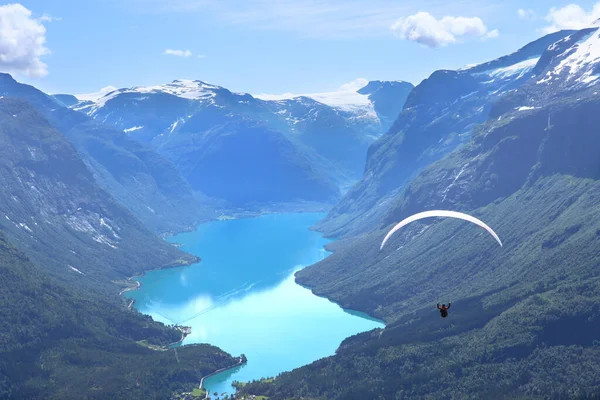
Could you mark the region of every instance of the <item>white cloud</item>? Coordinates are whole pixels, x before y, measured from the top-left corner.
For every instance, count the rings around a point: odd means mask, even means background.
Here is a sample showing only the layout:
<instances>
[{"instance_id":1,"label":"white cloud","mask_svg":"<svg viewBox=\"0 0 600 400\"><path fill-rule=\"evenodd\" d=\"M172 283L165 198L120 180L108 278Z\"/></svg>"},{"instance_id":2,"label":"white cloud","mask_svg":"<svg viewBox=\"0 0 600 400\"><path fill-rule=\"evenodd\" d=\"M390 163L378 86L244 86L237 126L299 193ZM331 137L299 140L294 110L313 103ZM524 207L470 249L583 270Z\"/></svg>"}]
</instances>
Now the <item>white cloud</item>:
<instances>
[{"instance_id":1,"label":"white cloud","mask_svg":"<svg viewBox=\"0 0 600 400\"><path fill-rule=\"evenodd\" d=\"M460 17L446 16L438 20L428 12L422 11L405 18L401 18L392 25L392 30L397 37L406 40L411 40L430 47L438 47L456 43L459 37L470 37L491 38L499 36L498 30L487 31L489 30L479 17Z\"/></svg>"},{"instance_id":2,"label":"white cloud","mask_svg":"<svg viewBox=\"0 0 600 400\"><path fill-rule=\"evenodd\" d=\"M192 55L192 52L189 50L166 49L163 53L163 54L167 55L171 55L181 57L188 57Z\"/></svg>"},{"instance_id":3,"label":"white cloud","mask_svg":"<svg viewBox=\"0 0 600 400\"><path fill-rule=\"evenodd\" d=\"M498 29L494 29L492 30L487 32L483 37L483 39L490 39L499 37L499 33L500 34Z\"/></svg>"},{"instance_id":4,"label":"white cloud","mask_svg":"<svg viewBox=\"0 0 600 400\"><path fill-rule=\"evenodd\" d=\"M47 65L39 59L45 55L50 53L49 49L45 46L46 40L46 29L41 22L31 18L32 12L20 4L9 4L0 6L0 70L4 72L13 73L21 73L33 77L41 77L48 74Z\"/></svg>"},{"instance_id":5,"label":"white cloud","mask_svg":"<svg viewBox=\"0 0 600 400\"><path fill-rule=\"evenodd\" d=\"M206 58L206 55L200 54L198 54L197 57L198 58L202 59Z\"/></svg>"},{"instance_id":6,"label":"white cloud","mask_svg":"<svg viewBox=\"0 0 600 400\"><path fill-rule=\"evenodd\" d=\"M39 19L39 21L44 22L50 22L61 21L62 19L62 17L55 17L44 14Z\"/></svg>"},{"instance_id":7,"label":"white cloud","mask_svg":"<svg viewBox=\"0 0 600 400\"><path fill-rule=\"evenodd\" d=\"M345 92L355 92L365 87L369 82L367 79L363 78L358 78L354 80L346 83L342 84L338 90L338 91Z\"/></svg>"},{"instance_id":8,"label":"white cloud","mask_svg":"<svg viewBox=\"0 0 600 400\"><path fill-rule=\"evenodd\" d=\"M517 12L519 18L524 19L535 19L537 16L534 10L528 9L523 9L519 8Z\"/></svg>"},{"instance_id":9,"label":"white cloud","mask_svg":"<svg viewBox=\"0 0 600 400\"><path fill-rule=\"evenodd\" d=\"M570 4L560 8L555 7L551 8L545 18L550 24L544 28L544 32L549 33L565 29L582 29L593 26L595 21L600 18L600 2L598 2L588 11L576 4Z\"/></svg>"},{"instance_id":10,"label":"white cloud","mask_svg":"<svg viewBox=\"0 0 600 400\"><path fill-rule=\"evenodd\" d=\"M389 35L389 28L401 15L411 15L420 9L415 2L391 0L228 0L105 0L123 5L128 4L134 12L175 13L202 13L225 23L257 30L269 30L293 33L304 37L333 38L372 37ZM424 0L419 5L447 15L461 15L466 12L480 15L493 13L502 8L503 4L492 4L478 0Z\"/></svg>"}]
</instances>

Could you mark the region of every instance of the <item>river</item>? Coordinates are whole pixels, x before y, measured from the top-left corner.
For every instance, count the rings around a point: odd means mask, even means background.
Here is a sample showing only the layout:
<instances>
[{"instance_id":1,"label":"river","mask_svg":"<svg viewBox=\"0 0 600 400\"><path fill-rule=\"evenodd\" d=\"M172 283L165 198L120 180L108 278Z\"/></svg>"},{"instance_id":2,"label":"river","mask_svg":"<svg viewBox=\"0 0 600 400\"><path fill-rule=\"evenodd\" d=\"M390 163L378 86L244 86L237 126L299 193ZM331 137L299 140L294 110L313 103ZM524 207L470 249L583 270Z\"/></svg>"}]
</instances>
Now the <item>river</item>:
<instances>
[{"instance_id":1,"label":"river","mask_svg":"<svg viewBox=\"0 0 600 400\"><path fill-rule=\"evenodd\" d=\"M149 272L140 279L141 289L125 293L128 298L136 299L135 306L139 311L167 324L175 323L192 327L192 332L182 344L205 343L215 345L235 356L245 354L249 360L246 365L214 376L206 380L204 386L212 393L233 393L232 380L247 381L276 375L333 354L343 339L354 334L384 326L381 322L360 313L344 310L328 300L313 295L310 290L295 283L294 272L326 257L328 253L323 246L329 241L308 228L325 215L321 213L268 214L254 218L210 222L199 226L196 231L173 236L169 241L181 244L183 250L201 257L202 262L190 266Z\"/></svg>"}]
</instances>

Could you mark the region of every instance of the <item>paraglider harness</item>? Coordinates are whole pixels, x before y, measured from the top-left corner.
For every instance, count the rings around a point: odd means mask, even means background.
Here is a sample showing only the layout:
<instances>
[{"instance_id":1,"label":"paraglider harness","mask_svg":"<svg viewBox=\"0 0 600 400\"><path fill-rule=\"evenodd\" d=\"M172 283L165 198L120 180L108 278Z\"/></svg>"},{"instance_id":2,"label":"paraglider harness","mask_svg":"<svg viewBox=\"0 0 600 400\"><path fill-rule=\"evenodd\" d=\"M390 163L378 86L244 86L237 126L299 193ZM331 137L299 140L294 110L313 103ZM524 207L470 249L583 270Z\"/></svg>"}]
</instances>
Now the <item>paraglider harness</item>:
<instances>
[{"instance_id":1,"label":"paraglider harness","mask_svg":"<svg viewBox=\"0 0 600 400\"><path fill-rule=\"evenodd\" d=\"M441 307L439 303L437 305L437 309L440 310L441 316L442 318L446 318L448 314L448 311L446 311L450 308L451 304L449 302L447 308L443 303Z\"/></svg>"}]
</instances>

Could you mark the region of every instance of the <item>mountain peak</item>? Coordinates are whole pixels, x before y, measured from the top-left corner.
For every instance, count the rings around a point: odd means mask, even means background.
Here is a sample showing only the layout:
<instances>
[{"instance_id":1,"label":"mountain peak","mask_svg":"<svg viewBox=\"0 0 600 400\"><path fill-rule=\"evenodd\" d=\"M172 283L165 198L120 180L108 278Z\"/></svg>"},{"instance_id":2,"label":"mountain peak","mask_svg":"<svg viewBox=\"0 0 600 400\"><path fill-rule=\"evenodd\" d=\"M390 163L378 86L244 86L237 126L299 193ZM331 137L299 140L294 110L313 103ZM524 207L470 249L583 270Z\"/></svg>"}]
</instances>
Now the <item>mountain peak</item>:
<instances>
[{"instance_id":1,"label":"mountain peak","mask_svg":"<svg viewBox=\"0 0 600 400\"><path fill-rule=\"evenodd\" d=\"M0 79L7 81L9 81L16 82L14 78L8 73L0 73Z\"/></svg>"},{"instance_id":2,"label":"mountain peak","mask_svg":"<svg viewBox=\"0 0 600 400\"><path fill-rule=\"evenodd\" d=\"M211 98L215 96L215 92L222 89L220 86L212 85L199 80L181 79L175 79L171 83L151 86L141 86L129 88L124 88L119 90L120 93L142 93L146 94L155 93L164 93L191 100L198 100Z\"/></svg>"},{"instance_id":3,"label":"mountain peak","mask_svg":"<svg viewBox=\"0 0 600 400\"><path fill-rule=\"evenodd\" d=\"M201 80L181 79L174 79L171 83L149 86L139 86L127 88L117 88L113 86L107 86L101 89L97 92L84 94L75 95L75 97L81 101L90 101L103 104L107 101L119 94L130 93L165 93L179 97L193 100L209 98L214 96L214 92L223 88L209 84Z\"/></svg>"},{"instance_id":4,"label":"mountain peak","mask_svg":"<svg viewBox=\"0 0 600 400\"><path fill-rule=\"evenodd\" d=\"M562 85L574 88L579 88L586 87L597 82L599 76L600 54L600 30L597 28L590 28L579 31L579 35L571 35L565 38L561 46L556 45L551 49L554 51L553 60L550 64L550 68L537 82L537 84L555 84L555 80Z\"/></svg>"},{"instance_id":5,"label":"mountain peak","mask_svg":"<svg viewBox=\"0 0 600 400\"><path fill-rule=\"evenodd\" d=\"M96 101L102 97L114 91L118 90L118 88L109 85L102 88L97 92L82 94L76 94L74 95L78 100L83 101Z\"/></svg>"},{"instance_id":6,"label":"mountain peak","mask_svg":"<svg viewBox=\"0 0 600 400\"><path fill-rule=\"evenodd\" d=\"M413 88L411 87L415 86L408 82L402 81L389 81L373 80L375 81L370 81L363 87L358 89L357 93L365 95L370 95L381 89L404 86Z\"/></svg>"}]
</instances>

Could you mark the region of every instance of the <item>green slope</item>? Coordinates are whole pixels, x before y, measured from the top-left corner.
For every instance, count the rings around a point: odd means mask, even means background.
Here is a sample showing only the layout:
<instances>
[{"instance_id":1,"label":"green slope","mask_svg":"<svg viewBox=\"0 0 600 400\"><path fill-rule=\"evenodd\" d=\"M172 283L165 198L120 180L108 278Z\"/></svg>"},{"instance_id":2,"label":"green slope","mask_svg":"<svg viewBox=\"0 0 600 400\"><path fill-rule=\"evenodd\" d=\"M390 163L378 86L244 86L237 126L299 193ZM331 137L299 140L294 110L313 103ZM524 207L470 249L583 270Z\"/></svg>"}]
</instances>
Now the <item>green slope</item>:
<instances>
[{"instance_id":1,"label":"green slope","mask_svg":"<svg viewBox=\"0 0 600 400\"><path fill-rule=\"evenodd\" d=\"M347 307L366 311L389 322L385 330L366 333L347 340L334 356L283 375L270 384L258 383L245 386L241 392L269 395L271 399L298 398L348 399L433 398L582 398L600 391L600 311L600 281L598 274L600 255L600 137L597 133L599 101L594 96L562 100L539 110L511 113L478 129L470 143L423 171L388 209L386 223L374 232L333 244L334 255L298 273L298 280ZM379 244L393 222L417 211L434 208L459 209L483 219L499 234L505 245L501 249L489 235L473 225L454 220L429 220L411 226L395 235L380 253ZM453 303L448 320L441 319L435 309L435 303L449 300ZM548 111L554 116L552 126L547 126Z\"/></svg>"},{"instance_id":2,"label":"green slope","mask_svg":"<svg viewBox=\"0 0 600 400\"><path fill-rule=\"evenodd\" d=\"M192 262L196 259L160 239L146 228L126 209L100 188L72 145L25 101L3 97L0 101L0 398L20 399L165 398L175 391L191 390L203 375L236 362L229 355L211 346L180 347L177 358L174 351L155 351L136 342L164 345L180 340L181 333L136 312L127 310L118 294L122 287L114 283L141 271Z\"/></svg>"},{"instance_id":3,"label":"green slope","mask_svg":"<svg viewBox=\"0 0 600 400\"><path fill-rule=\"evenodd\" d=\"M235 363L231 356L211 346L188 346L178 349L177 359L173 351L153 351L135 342L143 339L155 344L162 345L179 340L179 332L155 323L150 318L83 294L57 282L31 263L25 255L11 246L0 232L0 339L0 398L21 399L151 399L167 398L174 391L190 390L199 383L199 377Z\"/></svg>"}]
</instances>

